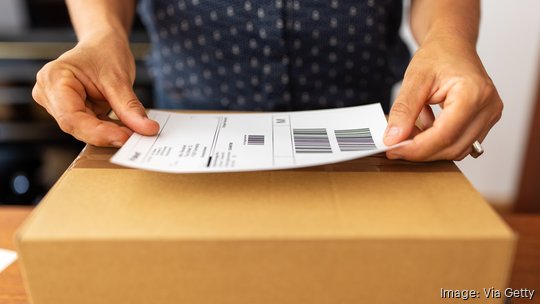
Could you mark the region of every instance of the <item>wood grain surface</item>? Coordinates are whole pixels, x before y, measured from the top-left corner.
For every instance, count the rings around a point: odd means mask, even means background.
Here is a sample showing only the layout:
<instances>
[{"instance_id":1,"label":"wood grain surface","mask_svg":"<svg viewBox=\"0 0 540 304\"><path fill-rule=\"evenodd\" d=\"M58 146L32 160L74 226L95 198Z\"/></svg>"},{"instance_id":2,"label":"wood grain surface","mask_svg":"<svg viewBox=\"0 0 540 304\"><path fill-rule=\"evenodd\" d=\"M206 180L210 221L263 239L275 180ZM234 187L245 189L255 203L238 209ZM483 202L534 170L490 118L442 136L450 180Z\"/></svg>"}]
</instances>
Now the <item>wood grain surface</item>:
<instances>
[{"instance_id":1,"label":"wood grain surface","mask_svg":"<svg viewBox=\"0 0 540 304\"><path fill-rule=\"evenodd\" d=\"M16 262L0 273L0 304L25 304L29 303L23 284L18 262ZM0 248L12 250L15 250L14 239L14 232L31 212L33 208L27 207L10 207L0 206Z\"/></svg>"}]
</instances>

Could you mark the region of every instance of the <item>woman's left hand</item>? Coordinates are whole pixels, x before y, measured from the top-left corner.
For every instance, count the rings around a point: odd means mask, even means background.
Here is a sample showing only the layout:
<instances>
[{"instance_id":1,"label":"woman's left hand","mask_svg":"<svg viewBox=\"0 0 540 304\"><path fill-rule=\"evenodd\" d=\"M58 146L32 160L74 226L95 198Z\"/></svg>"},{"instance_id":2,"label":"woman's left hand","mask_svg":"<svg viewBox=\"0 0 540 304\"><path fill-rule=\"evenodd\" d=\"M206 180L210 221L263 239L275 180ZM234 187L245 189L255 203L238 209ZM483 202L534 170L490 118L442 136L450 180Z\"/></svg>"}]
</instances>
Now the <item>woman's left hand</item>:
<instances>
[{"instance_id":1,"label":"woman's left hand","mask_svg":"<svg viewBox=\"0 0 540 304\"><path fill-rule=\"evenodd\" d=\"M482 142L495 123L501 118L503 103L485 70L476 52L475 47L454 41L444 42L439 41L423 44L413 58L406 71L401 90L390 112L389 121L384 140L385 145L392 145L408 139L413 139L410 143L386 152L389 159L404 159L413 161L460 160L472 152L472 144L476 141ZM439 104L443 109L435 120L430 105Z\"/></svg>"}]
</instances>

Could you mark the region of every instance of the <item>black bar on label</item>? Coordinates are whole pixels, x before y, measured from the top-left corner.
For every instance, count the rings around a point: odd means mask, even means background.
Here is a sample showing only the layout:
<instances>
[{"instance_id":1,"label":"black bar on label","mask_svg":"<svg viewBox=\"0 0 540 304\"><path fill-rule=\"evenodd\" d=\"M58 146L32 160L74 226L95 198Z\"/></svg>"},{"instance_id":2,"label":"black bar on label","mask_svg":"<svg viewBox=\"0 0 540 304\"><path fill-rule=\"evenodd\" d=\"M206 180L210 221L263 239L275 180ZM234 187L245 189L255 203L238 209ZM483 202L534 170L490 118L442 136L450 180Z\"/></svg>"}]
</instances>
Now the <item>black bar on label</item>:
<instances>
[{"instance_id":1,"label":"black bar on label","mask_svg":"<svg viewBox=\"0 0 540 304\"><path fill-rule=\"evenodd\" d=\"M210 167L211 161L212 160L212 156L211 156L208 158L207 167Z\"/></svg>"}]
</instances>

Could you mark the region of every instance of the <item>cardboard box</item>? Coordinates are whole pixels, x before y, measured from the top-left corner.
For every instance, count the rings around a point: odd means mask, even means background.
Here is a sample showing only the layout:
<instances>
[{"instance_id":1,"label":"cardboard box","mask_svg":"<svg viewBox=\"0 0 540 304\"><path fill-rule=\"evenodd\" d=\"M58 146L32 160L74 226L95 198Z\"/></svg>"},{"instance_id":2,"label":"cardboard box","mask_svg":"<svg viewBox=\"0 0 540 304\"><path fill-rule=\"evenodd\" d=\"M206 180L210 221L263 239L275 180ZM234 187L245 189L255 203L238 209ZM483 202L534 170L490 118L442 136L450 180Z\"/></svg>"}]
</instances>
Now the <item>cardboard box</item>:
<instances>
[{"instance_id":1,"label":"cardboard box","mask_svg":"<svg viewBox=\"0 0 540 304\"><path fill-rule=\"evenodd\" d=\"M503 291L508 281L515 243L515 236L451 162L439 162L427 164L388 160L379 156L333 165L289 171L217 174L170 175L116 167L107 162L114 149L87 147L40 204L16 236L27 286L34 304L94 304L145 303L176 304L333 303L463 303L462 299L441 299L441 290L477 290L481 297L467 301L474 303L503 303L502 299L485 299L482 288L494 288Z\"/></svg>"}]
</instances>

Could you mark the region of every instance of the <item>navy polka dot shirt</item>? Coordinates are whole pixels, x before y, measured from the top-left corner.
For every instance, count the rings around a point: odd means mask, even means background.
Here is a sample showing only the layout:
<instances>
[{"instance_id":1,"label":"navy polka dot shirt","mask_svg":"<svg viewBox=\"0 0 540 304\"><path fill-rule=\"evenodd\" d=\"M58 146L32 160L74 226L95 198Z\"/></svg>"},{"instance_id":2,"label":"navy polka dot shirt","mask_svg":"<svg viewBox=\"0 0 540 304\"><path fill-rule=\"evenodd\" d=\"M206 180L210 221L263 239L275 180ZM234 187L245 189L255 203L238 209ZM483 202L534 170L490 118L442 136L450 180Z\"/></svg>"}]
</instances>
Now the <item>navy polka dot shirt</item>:
<instances>
[{"instance_id":1,"label":"navy polka dot shirt","mask_svg":"<svg viewBox=\"0 0 540 304\"><path fill-rule=\"evenodd\" d=\"M155 80L156 106L162 108L275 111L316 109L349 106L380 101L388 112L392 85L401 79L409 59L409 52L398 34L402 12L402 0L149 0L140 0L139 11L151 37L152 50L148 60L151 74Z\"/></svg>"}]
</instances>

